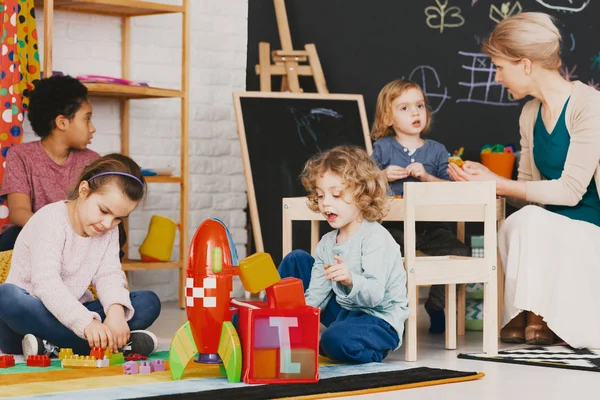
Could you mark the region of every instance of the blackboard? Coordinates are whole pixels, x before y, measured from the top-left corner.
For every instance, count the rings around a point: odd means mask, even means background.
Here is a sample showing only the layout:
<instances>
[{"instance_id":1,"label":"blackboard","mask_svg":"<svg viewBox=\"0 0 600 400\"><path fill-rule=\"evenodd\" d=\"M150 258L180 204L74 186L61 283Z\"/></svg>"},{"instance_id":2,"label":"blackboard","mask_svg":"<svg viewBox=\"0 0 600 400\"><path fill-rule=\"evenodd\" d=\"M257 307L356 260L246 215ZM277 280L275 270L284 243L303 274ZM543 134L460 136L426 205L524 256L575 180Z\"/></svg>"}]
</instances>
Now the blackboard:
<instances>
[{"instance_id":1,"label":"blackboard","mask_svg":"<svg viewBox=\"0 0 600 400\"><path fill-rule=\"evenodd\" d=\"M377 94L388 81L404 77L414 80L426 90L434 113L432 129L428 136L445 144L449 151L465 146L465 158L475 160L479 159L479 150L484 144L511 143L519 145L518 119L523 101L513 103L500 85L494 82L494 68L487 56L481 53L481 42L504 16L521 11L540 11L555 16L564 39L562 52L565 72L572 78L598 87L600 80L600 26L596 19L600 13L600 0L525 0L519 1L477 0L285 0L294 49L302 49L306 43L315 43L329 91L333 93L359 93L364 96L370 127L374 113ZM273 0L253 0L248 2L247 90L258 90L260 85L254 68L258 61L258 44L262 41L271 43L271 50L281 49ZM307 91L314 91L311 78L302 77L301 86ZM279 87L279 83L274 77L272 87Z\"/></svg>"},{"instance_id":2,"label":"blackboard","mask_svg":"<svg viewBox=\"0 0 600 400\"><path fill-rule=\"evenodd\" d=\"M342 144L359 146L372 153L372 146L369 137L365 110L362 96L346 94L339 95L254 92L234 93L234 105L242 153L252 227L256 250L269 252L277 264L281 260L282 244L282 198L305 196L306 192L300 181L299 176L306 161L315 154Z\"/></svg>"}]
</instances>

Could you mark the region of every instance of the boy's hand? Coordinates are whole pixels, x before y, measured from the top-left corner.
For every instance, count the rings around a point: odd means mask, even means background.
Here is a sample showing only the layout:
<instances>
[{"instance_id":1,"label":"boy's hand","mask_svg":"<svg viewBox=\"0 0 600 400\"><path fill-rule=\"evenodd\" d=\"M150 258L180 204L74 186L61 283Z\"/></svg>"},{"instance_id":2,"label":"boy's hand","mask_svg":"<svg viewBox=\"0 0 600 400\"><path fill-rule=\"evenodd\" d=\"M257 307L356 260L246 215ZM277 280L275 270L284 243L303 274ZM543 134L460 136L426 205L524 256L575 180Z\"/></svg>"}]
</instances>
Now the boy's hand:
<instances>
[{"instance_id":1,"label":"boy's hand","mask_svg":"<svg viewBox=\"0 0 600 400\"><path fill-rule=\"evenodd\" d=\"M93 319L91 323L86 327L84 331L84 335L87 340L90 347L99 347L103 349L108 347L112 349L114 345L113 333L109 327L95 319Z\"/></svg>"},{"instance_id":2,"label":"boy's hand","mask_svg":"<svg viewBox=\"0 0 600 400\"><path fill-rule=\"evenodd\" d=\"M108 308L104 324L109 328L113 335L114 339L114 344L111 349L115 354L129 342L130 330L125 318L125 312L123 307L119 304L113 304Z\"/></svg>"},{"instance_id":3,"label":"boy's hand","mask_svg":"<svg viewBox=\"0 0 600 400\"><path fill-rule=\"evenodd\" d=\"M337 265L325 265L325 274L326 280L331 280L335 282L338 282L352 290L352 276L347 265L343 261L338 255L333 258L337 261Z\"/></svg>"},{"instance_id":4,"label":"boy's hand","mask_svg":"<svg viewBox=\"0 0 600 400\"><path fill-rule=\"evenodd\" d=\"M427 172L422 164L422 163L415 162L406 167L406 171L409 175L421 181L428 181L430 176Z\"/></svg>"},{"instance_id":5,"label":"boy's hand","mask_svg":"<svg viewBox=\"0 0 600 400\"><path fill-rule=\"evenodd\" d=\"M393 165L389 165L383 172L388 182L397 181L395 180L403 179L409 176L406 169L399 166Z\"/></svg>"}]
</instances>

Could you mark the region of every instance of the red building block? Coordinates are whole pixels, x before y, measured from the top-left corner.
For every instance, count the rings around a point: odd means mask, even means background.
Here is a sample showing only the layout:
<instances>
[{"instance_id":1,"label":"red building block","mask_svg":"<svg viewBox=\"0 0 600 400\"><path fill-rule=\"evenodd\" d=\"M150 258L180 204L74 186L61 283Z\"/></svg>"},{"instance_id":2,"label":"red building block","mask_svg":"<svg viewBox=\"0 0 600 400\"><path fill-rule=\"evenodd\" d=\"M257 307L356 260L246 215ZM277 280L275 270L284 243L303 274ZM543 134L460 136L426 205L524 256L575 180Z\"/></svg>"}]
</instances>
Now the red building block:
<instances>
[{"instance_id":1,"label":"red building block","mask_svg":"<svg viewBox=\"0 0 600 400\"><path fill-rule=\"evenodd\" d=\"M282 279L266 289L267 298L270 308L287 309L301 308L306 306L302 281L297 278L290 277Z\"/></svg>"},{"instance_id":2,"label":"red building block","mask_svg":"<svg viewBox=\"0 0 600 400\"><path fill-rule=\"evenodd\" d=\"M14 355L3 355L1 356L0 357L0 368L7 368L14 367L15 365Z\"/></svg>"},{"instance_id":3,"label":"red building block","mask_svg":"<svg viewBox=\"0 0 600 400\"><path fill-rule=\"evenodd\" d=\"M93 357L94 357L98 360L100 360L104 359L105 355L105 351L102 348L98 347L93 347L90 352L90 356Z\"/></svg>"},{"instance_id":4,"label":"red building block","mask_svg":"<svg viewBox=\"0 0 600 400\"><path fill-rule=\"evenodd\" d=\"M49 367L50 365L50 359L48 355L30 355L27 359L26 364L27 366L34 367Z\"/></svg>"}]
</instances>

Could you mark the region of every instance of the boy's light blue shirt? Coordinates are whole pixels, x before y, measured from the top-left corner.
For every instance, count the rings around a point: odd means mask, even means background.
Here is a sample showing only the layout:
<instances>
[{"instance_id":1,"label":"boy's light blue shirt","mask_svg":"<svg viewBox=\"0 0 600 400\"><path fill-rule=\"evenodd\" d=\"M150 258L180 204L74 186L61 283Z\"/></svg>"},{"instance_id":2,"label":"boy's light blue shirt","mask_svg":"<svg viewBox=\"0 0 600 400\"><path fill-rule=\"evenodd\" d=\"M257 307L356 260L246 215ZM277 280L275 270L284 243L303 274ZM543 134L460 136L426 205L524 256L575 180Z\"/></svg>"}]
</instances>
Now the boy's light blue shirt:
<instances>
[{"instance_id":1,"label":"boy's light blue shirt","mask_svg":"<svg viewBox=\"0 0 600 400\"><path fill-rule=\"evenodd\" d=\"M402 337L405 322L409 315L406 282L406 275L399 246L388 231L378 223L365 220L353 237L344 243L336 244L338 229L328 233L322 237L316 249L315 262L312 269L309 287L305 294L307 304L321 309L325 308L333 293L341 307L351 311L360 311L382 319L390 324L396 331L400 339L398 347L402 344ZM333 256L339 256L349 268L352 276L352 291L340 283L326 280L324 266L328 264L333 265L337 263Z\"/></svg>"}]
</instances>

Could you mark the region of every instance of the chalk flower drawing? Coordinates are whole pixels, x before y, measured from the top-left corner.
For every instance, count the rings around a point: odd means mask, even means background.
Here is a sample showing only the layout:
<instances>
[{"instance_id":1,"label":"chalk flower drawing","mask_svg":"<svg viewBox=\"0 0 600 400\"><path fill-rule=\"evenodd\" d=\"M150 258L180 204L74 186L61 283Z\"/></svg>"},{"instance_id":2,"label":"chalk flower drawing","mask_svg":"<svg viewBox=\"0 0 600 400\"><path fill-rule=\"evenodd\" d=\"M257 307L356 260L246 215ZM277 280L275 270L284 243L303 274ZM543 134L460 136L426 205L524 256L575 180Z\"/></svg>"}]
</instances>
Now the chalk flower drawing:
<instances>
[{"instance_id":1,"label":"chalk flower drawing","mask_svg":"<svg viewBox=\"0 0 600 400\"><path fill-rule=\"evenodd\" d=\"M590 79L587 83L588 86L592 87L597 90L600 90L600 83L595 82L594 79Z\"/></svg>"},{"instance_id":2,"label":"chalk flower drawing","mask_svg":"<svg viewBox=\"0 0 600 400\"><path fill-rule=\"evenodd\" d=\"M535 0L540 4L549 9L561 11L575 12L579 12L583 10L587 7L591 0L578 0L573 4L575 0ZM567 1L568 1L568 5L566 5Z\"/></svg>"},{"instance_id":3,"label":"chalk flower drawing","mask_svg":"<svg viewBox=\"0 0 600 400\"><path fill-rule=\"evenodd\" d=\"M497 23L501 22L504 19L511 16L522 12L522 5L517 1L513 3L512 7L509 5L512 3L508 2L502 3L499 10L495 4L490 6L489 18Z\"/></svg>"},{"instance_id":4,"label":"chalk flower drawing","mask_svg":"<svg viewBox=\"0 0 600 400\"><path fill-rule=\"evenodd\" d=\"M569 67L565 65L561 68L561 72L565 79L569 81L571 81L579 77L575 73L577 66L578 65L573 66L573 68L569 70Z\"/></svg>"},{"instance_id":5,"label":"chalk flower drawing","mask_svg":"<svg viewBox=\"0 0 600 400\"><path fill-rule=\"evenodd\" d=\"M461 14L461 10L459 7L455 6L448 7L448 0L435 0L436 6L429 6L424 9L426 17L427 15L426 24L433 29L439 29L441 34L445 28L455 28L464 25L465 21L464 17Z\"/></svg>"},{"instance_id":6,"label":"chalk flower drawing","mask_svg":"<svg viewBox=\"0 0 600 400\"><path fill-rule=\"evenodd\" d=\"M597 65L600 70L600 52L596 55L592 56L591 61L592 59L592 63L591 68L592 69Z\"/></svg>"}]
</instances>

